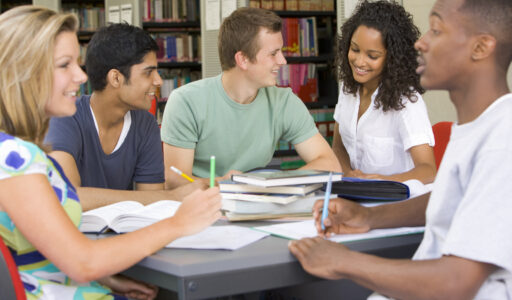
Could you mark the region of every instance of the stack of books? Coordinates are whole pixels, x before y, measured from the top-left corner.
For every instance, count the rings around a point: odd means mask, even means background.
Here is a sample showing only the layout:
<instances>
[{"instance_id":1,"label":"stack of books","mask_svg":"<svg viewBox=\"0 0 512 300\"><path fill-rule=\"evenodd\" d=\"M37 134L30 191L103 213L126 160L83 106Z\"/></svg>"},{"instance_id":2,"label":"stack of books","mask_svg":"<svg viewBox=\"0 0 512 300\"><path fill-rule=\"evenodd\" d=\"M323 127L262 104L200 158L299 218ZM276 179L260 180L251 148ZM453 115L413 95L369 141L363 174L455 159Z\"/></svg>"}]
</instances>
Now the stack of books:
<instances>
[{"instance_id":1,"label":"stack of books","mask_svg":"<svg viewBox=\"0 0 512 300\"><path fill-rule=\"evenodd\" d=\"M223 181L219 182L225 214L229 220L234 221L292 217L306 217L311 215L312 207L315 202L319 199L323 199L324 195L320 190L329 177L329 172L311 170L273 171L260 171L233 175L231 180ZM333 181L339 181L342 177L341 173L333 173Z\"/></svg>"}]
</instances>

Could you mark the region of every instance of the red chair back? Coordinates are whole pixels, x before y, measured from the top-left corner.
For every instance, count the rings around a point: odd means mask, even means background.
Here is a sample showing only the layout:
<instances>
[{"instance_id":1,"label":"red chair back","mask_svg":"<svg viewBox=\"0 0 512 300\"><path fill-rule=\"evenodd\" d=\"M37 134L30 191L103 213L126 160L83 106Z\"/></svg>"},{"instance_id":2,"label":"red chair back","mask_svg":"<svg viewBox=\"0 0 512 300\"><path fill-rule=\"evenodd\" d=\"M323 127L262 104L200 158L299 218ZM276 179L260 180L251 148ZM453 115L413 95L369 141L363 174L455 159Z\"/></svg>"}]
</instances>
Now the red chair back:
<instances>
[{"instance_id":1,"label":"red chair back","mask_svg":"<svg viewBox=\"0 0 512 300\"><path fill-rule=\"evenodd\" d=\"M26 300L25 290L20 278L17 267L11 254L9 250L0 237L0 299L9 299Z\"/></svg>"},{"instance_id":2,"label":"red chair back","mask_svg":"<svg viewBox=\"0 0 512 300\"><path fill-rule=\"evenodd\" d=\"M433 125L432 127L435 140L434 153L436 164L438 170L447 145L449 141L453 122L442 121L444 122L439 122Z\"/></svg>"}]
</instances>

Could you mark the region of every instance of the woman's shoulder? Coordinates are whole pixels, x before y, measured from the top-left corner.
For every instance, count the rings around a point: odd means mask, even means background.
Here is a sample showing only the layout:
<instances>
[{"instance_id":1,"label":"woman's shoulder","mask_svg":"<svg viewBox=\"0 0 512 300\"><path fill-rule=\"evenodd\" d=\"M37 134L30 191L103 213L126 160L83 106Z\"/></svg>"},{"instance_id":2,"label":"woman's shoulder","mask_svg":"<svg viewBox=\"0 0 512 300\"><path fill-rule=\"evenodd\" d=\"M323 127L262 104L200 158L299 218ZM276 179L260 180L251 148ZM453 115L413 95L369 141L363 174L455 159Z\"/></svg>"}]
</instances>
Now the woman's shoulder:
<instances>
[{"instance_id":1,"label":"woman's shoulder","mask_svg":"<svg viewBox=\"0 0 512 300\"><path fill-rule=\"evenodd\" d=\"M18 173L23 172L27 169L34 163L41 163L45 164L47 160L45 153L36 145L5 133L0 132L0 168L7 173Z\"/></svg>"},{"instance_id":2,"label":"woman's shoulder","mask_svg":"<svg viewBox=\"0 0 512 300\"><path fill-rule=\"evenodd\" d=\"M417 91L412 89L412 93L409 95L402 95L400 100L404 106L404 107L408 108L409 107L423 107L427 108L421 94Z\"/></svg>"}]
</instances>

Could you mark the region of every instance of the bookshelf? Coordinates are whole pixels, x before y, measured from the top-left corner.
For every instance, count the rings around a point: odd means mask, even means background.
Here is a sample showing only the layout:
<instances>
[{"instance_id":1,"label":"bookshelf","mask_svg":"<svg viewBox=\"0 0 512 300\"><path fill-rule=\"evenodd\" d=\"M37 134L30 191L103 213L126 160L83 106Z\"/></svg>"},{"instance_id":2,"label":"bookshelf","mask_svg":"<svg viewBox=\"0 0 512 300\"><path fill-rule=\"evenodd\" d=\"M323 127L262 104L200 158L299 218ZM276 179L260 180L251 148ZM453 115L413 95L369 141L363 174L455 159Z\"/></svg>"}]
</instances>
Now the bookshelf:
<instances>
[{"instance_id":1,"label":"bookshelf","mask_svg":"<svg viewBox=\"0 0 512 300\"><path fill-rule=\"evenodd\" d=\"M105 25L105 9L104 0L61 0L58 4L60 11L73 13L78 16L80 26L77 34L80 47L80 63L85 71L85 58L88 44L92 36L98 28ZM80 94L91 94L92 90L88 82L85 83L80 86Z\"/></svg>"},{"instance_id":2,"label":"bookshelf","mask_svg":"<svg viewBox=\"0 0 512 300\"><path fill-rule=\"evenodd\" d=\"M0 0L0 7L1 13L16 6L32 4L49 8L58 11L70 12L74 13L78 16L80 27L77 34L80 45L80 62L83 68L85 69L84 63L87 44L97 28L105 25L105 19L106 19L104 10L105 4L104 0L6 0ZM81 94L91 92L87 82L81 86Z\"/></svg>"},{"instance_id":3,"label":"bookshelf","mask_svg":"<svg viewBox=\"0 0 512 300\"><path fill-rule=\"evenodd\" d=\"M0 13L2 13L8 10L13 7L17 6L24 5L32 4L32 0L1 0L0 3Z\"/></svg>"},{"instance_id":4,"label":"bookshelf","mask_svg":"<svg viewBox=\"0 0 512 300\"><path fill-rule=\"evenodd\" d=\"M157 55L159 72L163 80L163 83L158 92L154 113L159 123L168 97L172 90L189 82L202 78L201 65L201 32L199 16L199 12L200 0L145 0L142 4L140 17L142 28L152 35L160 49Z\"/></svg>"}]
</instances>

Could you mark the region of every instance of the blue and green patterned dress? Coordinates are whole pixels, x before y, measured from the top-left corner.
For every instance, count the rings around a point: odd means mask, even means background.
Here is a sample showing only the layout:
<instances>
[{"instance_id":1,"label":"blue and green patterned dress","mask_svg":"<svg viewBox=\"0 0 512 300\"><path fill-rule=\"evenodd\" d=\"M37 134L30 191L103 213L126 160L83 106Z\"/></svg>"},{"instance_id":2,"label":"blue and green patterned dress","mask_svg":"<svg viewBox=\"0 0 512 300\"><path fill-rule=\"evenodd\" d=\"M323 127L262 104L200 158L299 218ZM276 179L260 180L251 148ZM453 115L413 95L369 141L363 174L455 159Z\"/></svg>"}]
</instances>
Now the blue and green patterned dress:
<instances>
[{"instance_id":1,"label":"blue and green patterned dress","mask_svg":"<svg viewBox=\"0 0 512 300\"><path fill-rule=\"evenodd\" d=\"M0 234L3 240L10 250L18 268L25 290L28 299L71 299L75 300L104 299L126 299L117 295L112 294L110 290L96 282L81 284L74 282L65 274L58 269L53 263L49 261L30 244L19 231L6 212L0 211ZM53 188L62 206L74 224L78 227L81 221L81 206L76 191L65 176L59 165L34 144L27 142L4 133L0 131L0 180L16 176L21 176L29 174L45 174ZM23 201L23 199L12 199L12 201Z\"/></svg>"}]
</instances>

